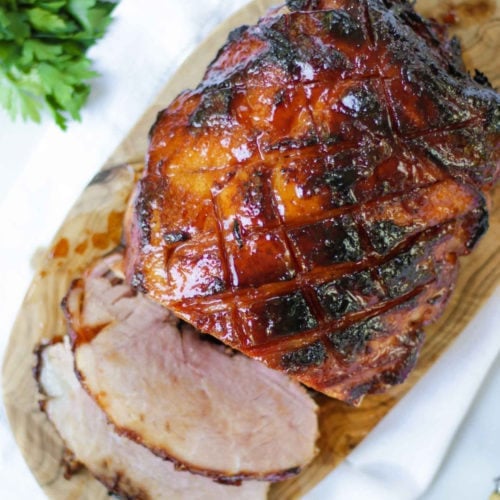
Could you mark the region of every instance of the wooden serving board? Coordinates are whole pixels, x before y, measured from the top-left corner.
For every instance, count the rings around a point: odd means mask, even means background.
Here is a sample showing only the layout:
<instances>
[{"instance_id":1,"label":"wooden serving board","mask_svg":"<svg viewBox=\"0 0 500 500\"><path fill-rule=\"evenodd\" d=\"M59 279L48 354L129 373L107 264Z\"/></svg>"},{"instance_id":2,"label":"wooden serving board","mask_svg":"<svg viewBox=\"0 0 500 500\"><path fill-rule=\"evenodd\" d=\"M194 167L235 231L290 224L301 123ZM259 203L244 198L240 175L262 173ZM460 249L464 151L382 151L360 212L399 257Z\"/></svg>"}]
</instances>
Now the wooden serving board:
<instances>
[{"instance_id":1,"label":"wooden serving board","mask_svg":"<svg viewBox=\"0 0 500 500\"><path fill-rule=\"evenodd\" d=\"M65 326L59 304L71 280L79 275L90 261L112 249L120 241L122 216L140 167L134 164L143 158L147 143L147 132L158 111L163 108L184 88L196 86L206 67L226 38L231 29L240 25L254 23L276 0L254 0L216 30L188 59L169 82L78 200L55 237L51 246L39 259L35 276L20 310L12 332L3 367L4 401L13 432L25 459L39 483L51 499L108 499L106 490L86 472L80 472L69 481L64 479L61 464L63 448L61 441L43 413L38 410L36 387L31 372L34 359L31 352L40 340L64 334ZM300 497L331 471L371 430L380 420L417 381L467 324L500 281L500 188L494 195L489 231L473 254L463 260L457 288L445 313L439 322L427 329L427 338L417 366L405 384L394 388L386 394L367 397L359 409L325 397L319 397L321 438L319 442L320 452L314 462L298 478L273 486L269 498L282 500ZM500 86L500 67L497 56L500 52L500 0L477 0L461 1L419 0L416 8L427 16L456 21L451 30L461 38L466 63L471 70L476 67L485 72L496 87Z\"/></svg>"}]
</instances>

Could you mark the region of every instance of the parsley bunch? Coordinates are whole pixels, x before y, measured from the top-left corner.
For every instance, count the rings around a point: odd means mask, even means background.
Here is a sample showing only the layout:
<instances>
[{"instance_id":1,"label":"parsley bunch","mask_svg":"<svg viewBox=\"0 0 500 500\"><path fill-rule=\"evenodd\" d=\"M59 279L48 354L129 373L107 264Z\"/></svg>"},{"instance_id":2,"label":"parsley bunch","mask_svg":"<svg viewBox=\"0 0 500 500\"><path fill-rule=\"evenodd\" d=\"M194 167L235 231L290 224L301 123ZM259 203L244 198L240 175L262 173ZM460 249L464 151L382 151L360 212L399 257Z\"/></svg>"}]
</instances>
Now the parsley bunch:
<instances>
[{"instance_id":1,"label":"parsley bunch","mask_svg":"<svg viewBox=\"0 0 500 500\"><path fill-rule=\"evenodd\" d=\"M65 129L68 118L80 120L80 111L90 92L90 86L86 81L97 75L91 68L91 62L85 55L88 48L104 35L105 31L111 20L111 13L117 2L112 1L87 0L0 0L0 103L14 120L20 115L24 120L30 119L40 123L41 113L45 108L50 111L59 127Z\"/></svg>"}]
</instances>

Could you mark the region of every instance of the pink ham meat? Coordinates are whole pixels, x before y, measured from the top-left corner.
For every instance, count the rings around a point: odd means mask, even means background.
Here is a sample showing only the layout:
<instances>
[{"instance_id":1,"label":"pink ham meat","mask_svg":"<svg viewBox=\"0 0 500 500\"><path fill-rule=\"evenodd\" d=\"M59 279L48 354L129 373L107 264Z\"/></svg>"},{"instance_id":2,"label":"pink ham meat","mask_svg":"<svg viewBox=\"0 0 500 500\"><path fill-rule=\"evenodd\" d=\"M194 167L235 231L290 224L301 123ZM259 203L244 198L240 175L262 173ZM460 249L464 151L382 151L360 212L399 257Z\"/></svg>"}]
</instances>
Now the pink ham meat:
<instances>
[{"instance_id":1,"label":"pink ham meat","mask_svg":"<svg viewBox=\"0 0 500 500\"><path fill-rule=\"evenodd\" d=\"M237 482L243 479L280 480L297 473L315 456L315 443L318 431L316 405L303 388L283 374L206 339L188 325L183 324L168 310L131 290L123 281L120 272L122 256L114 255L99 263L74 284L65 300L65 309L69 323L77 373L83 386L99 405L119 432L142 444L162 458L166 458L191 471L226 482Z\"/></svg>"},{"instance_id":2,"label":"pink ham meat","mask_svg":"<svg viewBox=\"0 0 500 500\"><path fill-rule=\"evenodd\" d=\"M269 483L249 481L239 486L219 484L209 479L183 471L176 470L173 464L158 457L142 446L127 438L116 433L99 407L84 390L77 379L73 370L73 358L69 345L61 342L44 348L39 351L38 376L40 390L45 397L43 404L44 410L67 446L81 463L112 492L128 499L145 500L143 499L168 500L186 499L193 500L244 500L265 499Z\"/></svg>"}]
</instances>

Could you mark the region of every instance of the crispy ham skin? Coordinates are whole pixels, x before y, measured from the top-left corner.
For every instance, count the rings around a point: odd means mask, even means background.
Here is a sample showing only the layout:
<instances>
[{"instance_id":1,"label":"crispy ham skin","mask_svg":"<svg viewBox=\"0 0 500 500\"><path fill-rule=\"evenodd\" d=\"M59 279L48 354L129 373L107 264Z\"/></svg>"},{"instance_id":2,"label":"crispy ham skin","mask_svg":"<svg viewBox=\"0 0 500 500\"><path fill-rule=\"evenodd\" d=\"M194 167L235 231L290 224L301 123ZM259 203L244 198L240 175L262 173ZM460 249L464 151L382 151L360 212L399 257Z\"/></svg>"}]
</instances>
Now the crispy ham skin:
<instances>
[{"instance_id":1,"label":"crispy ham skin","mask_svg":"<svg viewBox=\"0 0 500 500\"><path fill-rule=\"evenodd\" d=\"M186 500L228 500L239 499L243 500L266 499L268 483L252 481L245 482L240 486L219 484L207 478L192 474L187 471L176 470L175 465L153 454L147 449L124 436L117 434L112 425L108 423L104 413L81 386L73 371L73 355L68 344L61 342L40 348L38 363L38 379L40 391L44 396L42 407L62 438L65 444L73 453L77 461L81 463L112 492L123 498L138 500Z\"/></svg>"},{"instance_id":2,"label":"crispy ham skin","mask_svg":"<svg viewBox=\"0 0 500 500\"><path fill-rule=\"evenodd\" d=\"M226 482L238 482L244 479L275 481L297 474L316 454L315 442L318 434L316 404L298 383L256 361L232 352L209 337L205 340L189 325L179 325L179 321L171 312L140 294L133 292L120 276L121 255L117 254L108 257L88 270L82 279L74 282L64 302L74 351L75 369L82 384L114 425L118 432L143 445L159 456L173 461L182 468Z\"/></svg>"},{"instance_id":3,"label":"crispy ham skin","mask_svg":"<svg viewBox=\"0 0 500 500\"><path fill-rule=\"evenodd\" d=\"M416 14L410 2L393 0L289 0L284 8L272 10L254 26L235 29L208 68L198 88L181 93L159 116L152 130L146 170L138 186L127 224L127 278L131 284L196 328L326 394L354 404L366 393L380 391L403 380L413 365L423 338L422 328L441 314L455 282L458 256L469 253L488 226L487 193L500 177L500 98L480 72L473 79L464 68L457 39L449 39L443 27Z\"/></svg>"}]
</instances>

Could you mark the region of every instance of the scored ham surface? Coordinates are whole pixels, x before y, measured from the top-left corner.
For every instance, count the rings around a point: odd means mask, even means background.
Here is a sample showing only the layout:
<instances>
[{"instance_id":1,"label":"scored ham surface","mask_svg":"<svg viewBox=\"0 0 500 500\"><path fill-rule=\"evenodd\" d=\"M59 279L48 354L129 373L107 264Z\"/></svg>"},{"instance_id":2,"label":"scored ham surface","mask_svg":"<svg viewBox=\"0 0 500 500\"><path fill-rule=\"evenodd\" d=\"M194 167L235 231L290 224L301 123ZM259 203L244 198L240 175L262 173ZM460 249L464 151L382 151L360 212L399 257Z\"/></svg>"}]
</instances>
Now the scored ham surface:
<instances>
[{"instance_id":1,"label":"scored ham surface","mask_svg":"<svg viewBox=\"0 0 500 500\"><path fill-rule=\"evenodd\" d=\"M124 436L118 435L107 421L106 416L82 387L75 375L73 368L73 356L69 345L60 342L40 349L37 369L40 390L44 397L42 407L62 438L66 446L85 467L113 493L127 499L142 500L152 499L179 500L253 500L266 499L269 483L253 481L244 482L241 486L223 485L201 476L194 475L189 472L176 470L174 464L155 455L147 449Z\"/></svg>"},{"instance_id":2,"label":"scored ham surface","mask_svg":"<svg viewBox=\"0 0 500 500\"><path fill-rule=\"evenodd\" d=\"M443 27L416 14L410 2L392 0L289 0L286 8L274 9L256 25L235 30L208 69L200 85L179 95L159 116L152 129L148 160L127 225L127 276L131 284L199 329L331 396L350 402L403 380L414 363L422 340L422 328L441 314L456 280L457 256L469 253L488 225L486 193L498 181L500 145L500 98L479 71L473 79L464 69L457 40L448 38Z\"/></svg>"},{"instance_id":3,"label":"scored ham surface","mask_svg":"<svg viewBox=\"0 0 500 500\"><path fill-rule=\"evenodd\" d=\"M315 442L318 434L316 404L298 383L256 361L228 351L227 347L215 343L209 336L206 341L189 325L179 326L179 321L171 312L141 295L133 292L123 281L120 269L123 259L120 254L114 254L98 262L85 273L83 278L74 282L64 302L75 359L75 369L83 386L98 404L119 432L143 445L159 456L173 461L183 468L227 482L250 478L275 481L297 474L316 454Z\"/></svg>"}]
</instances>

